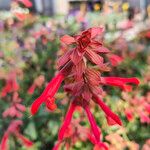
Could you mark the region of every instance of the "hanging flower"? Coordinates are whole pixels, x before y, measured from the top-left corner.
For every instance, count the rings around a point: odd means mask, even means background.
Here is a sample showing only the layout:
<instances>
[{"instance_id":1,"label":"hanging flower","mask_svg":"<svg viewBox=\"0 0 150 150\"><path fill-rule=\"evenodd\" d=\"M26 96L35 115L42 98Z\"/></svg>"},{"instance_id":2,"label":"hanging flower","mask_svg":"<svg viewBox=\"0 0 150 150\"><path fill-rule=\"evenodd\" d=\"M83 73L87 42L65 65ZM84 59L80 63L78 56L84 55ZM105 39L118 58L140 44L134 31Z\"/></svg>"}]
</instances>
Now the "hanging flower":
<instances>
[{"instance_id":1,"label":"hanging flower","mask_svg":"<svg viewBox=\"0 0 150 150\"><path fill-rule=\"evenodd\" d=\"M65 34L61 39L62 49L64 54L58 60L58 67L59 71L55 77L50 81L40 97L37 98L33 103L31 107L31 112L33 116L38 110L41 104L45 103L47 107L51 110L56 109L55 100L55 95L61 84L63 80L65 84L63 89L71 96L71 101L63 123L59 130L58 137L58 142L55 148L59 147L59 141L65 140L65 135L73 117L74 110L75 112L77 107L81 107L86 112L91 128L92 134L96 142L95 145L95 149L102 149L107 150L107 146L103 144L100 137L101 133L92 114L90 110L90 101L92 100L99 105L104 112L108 121L109 118L109 124L115 124L122 125L120 118L114 113L110 109L104 102L101 98L103 92L102 85L109 85L118 87L126 91L132 91L132 86L128 84L134 84L138 85L140 81L136 78L132 78L110 77L104 77L100 75L106 71L110 71L109 63L105 62L104 55L107 57L111 55L110 51L104 47L98 35L102 35L103 29L103 28L99 27L95 28L91 28L87 30L82 32L78 35L72 37ZM114 61L118 63L118 59L120 63L120 61L116 55Z\"/></svg>"}]
</instances>

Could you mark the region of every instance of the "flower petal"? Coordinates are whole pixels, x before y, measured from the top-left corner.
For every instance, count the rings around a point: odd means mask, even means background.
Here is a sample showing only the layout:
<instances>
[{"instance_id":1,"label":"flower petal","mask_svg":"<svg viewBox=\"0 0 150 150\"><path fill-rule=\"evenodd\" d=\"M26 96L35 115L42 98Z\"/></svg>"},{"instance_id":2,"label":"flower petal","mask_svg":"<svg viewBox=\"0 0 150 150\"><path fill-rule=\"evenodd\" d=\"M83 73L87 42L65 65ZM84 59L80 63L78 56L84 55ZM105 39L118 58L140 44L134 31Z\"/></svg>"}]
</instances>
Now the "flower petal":
<instances>
[{"instance_id":1,"label":"flower petal","mask_svg":"<svg viewBox=\"0 0 150 150\"><path fill-rule=\"evenodd\" d=\"M67 51L64 55L59 58L57 62L58 66L58 68L59 68L63 66L70 60L70 56L72 52L72 50L68 50L70 51Z\"/></svg>"},{"instance_id":2,"label":"flower petal","mask_svg":"<svg viewBox=\"0 0 150 150\"><path fill-rule=\"evenodd\" d=\"M101 140L100 139L100 132L98 128L95 120L90 110L88 105L87 104L84 108L86 112L88 118L91 125L91 128L94 135L97 141Z\"/></svg>"},{"instance_id":3,"label":"flower petal","mask_svg":"<svg viewBox=\"0 0 150 150\"><path fill-rule=\"evenodd\" d=\"M4 135L2 138L0 146L1 150L8 150L8 133L6 131Z\"/></svg>"},{"instance_id":4,"label":"flower petal","mask_svg":"<svg viewBox=\"0 0 150 150\"><path fill-rule=\"evenodd\" d=\"M65 117L64 121L60 129L58 134L58 138L60 141L63 140L65 132L69 125L71 121L73 114L74 110L75 111L76 106L72 101L71 105L70 105Z\"/></svg>"},{"instance_id":5,"label":"flower petal","mask_svg":"<svg viewBox=\"0 0 150 150\"><path fill-rule=\"evenodd\" d=\"M15 135L19 138L17 139L21 140L25 147L26 146L28 148L32 146L33 146L33 142L31 141L27 138L18 132L15 133Z\"/></svg>"},{"instance_id":6,"label":"flower petal","mask_svg":"<svg viewBox=\"0 0 150 150\"><path fill-rule=\"evenodd\" d=\"M60 38L61 42L66 44L69 45L73 43L75 43L75 39L72 37L68 35L64 35L64 36Z\"/></svg>"},{"instance_id":7,"label":"flower petal","mask_svg":"<svg viewBox=\"0 0 150 150\"><path fill-rule=\"evenodd\" d=\"M78 50L76 49L75 48L70 56L70 58L75 65L76 65L82 60L83 56L84 53L79 54Z\"/></svg>"},{"instance_id":8,"label":"flower petal","mask_svg":"<svg viewBox=\"0 0 150 150\"><path fill-rule=\"evenodd\" d=\"M91 38L94 38L98 35L104 31L104 28L100 27L94 27L89 29L91 33Z\"/></svg>"},{"instance_id":9,"label":"flower petal","mask_svg":"<svg viewBox=\"0 0 150 150\"><path fill-rule=\"evenodd\" d=\"M103 58L104 57L102 57L93 51L89 49L86 49L86 55L89 60L95 64L100 66L100 68L102 64L103 66L103 60L104 62Z\"/></svg>"},{"instance_id":10,"label":"flower petal","mask_svg":"<svg viewBox=\"0 0 150 150\"><path fill-rule=\"evenodd\" d=\"M95 101L101 108L105 113L106 115L107 116L113 119L117 124L122 125L122 123L120 119L116 114L112 112L108 106L96 95L95 96L95 93L93 97Z\"/></svg>"},{"instance_id":11,"label":"flower petal","mask_svg":"<svg viewBox=\"0 0 150 150\"><path fill-rule=\"evenodd\" d=\"M31 110L32 115L34 115L38 110L40 106L43 102L47 100L48 96L50 98L54 97L55 94L59 88L62 81L63 81L64 77L61 73L58 73L48 84L47 86L43 92L40 97L39 97L32 103Z\"/></svg>"}]
</instances>

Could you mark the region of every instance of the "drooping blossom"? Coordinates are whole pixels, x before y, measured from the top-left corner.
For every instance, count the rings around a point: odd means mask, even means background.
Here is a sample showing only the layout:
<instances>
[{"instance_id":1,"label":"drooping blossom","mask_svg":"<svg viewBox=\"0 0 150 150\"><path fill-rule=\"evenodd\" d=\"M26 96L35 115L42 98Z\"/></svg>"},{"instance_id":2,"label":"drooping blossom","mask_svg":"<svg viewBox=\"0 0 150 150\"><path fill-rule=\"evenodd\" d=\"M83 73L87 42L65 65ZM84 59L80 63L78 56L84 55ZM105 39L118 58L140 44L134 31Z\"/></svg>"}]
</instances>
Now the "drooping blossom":
<instances>
[{"instance_id":1,"label":"drooping blossom","mask_svg":"<svg viewBox=\"0 0 150 150\"><path fill-rule=\"evenodd\" d=\"M14 136L20 141L21 141L22 144L28 148L32 146L33 144L33 142L32 142L20 133L19 128L20 130L20 126L24 123L20 120L13 120L10 124L8 128L5 132L2 138L0 146L1 150L8 150L8 143L9 137L13 135Z\"/></svg>"},{"instance_id":2,"label":"drooping blossom","mask_svg":"<svg viewBox=\"0 0 150 150\"><path fill-rule=\"evenodd\" d=\"M33 116L38 110L41 104L44 102L49 109L56 108L55 101L55 95L61 84L63 80L65 84L63 89L69 94L70 100L70 104L63 123L59 130L58 137L58 141L62 141L65 137L65 134L72 120L73 114L77 107L81 107L85 112L89 121L91 128L92 134L97 143L97 147L102 147L106 150L106 147L102 143L100 137L101 133L95 119L90 110L90 101L93 100L104 112L106 116L107 120L111 121L111 125L113 120L113 124L121 125L122 123L119 117L114 113L110 109L104 102L101 97L103 92L102 85L109 85L118 87L126 91L132 91L132 86L128 84L134 84L138 85L139 81L137 78L109 77L102 76L103 72L110 71L109 63L105 62L104 56L108 57L109 56L104 54L109 54L111 57L111 52L106 48L103 45L100 38L102 37L103 28L99 27L91 28L87 30L82 32L78 35L74 36L64 35L61 39L62 49L64 54L58 59L58 72L54 78L49 82L47 86L43 92L33 103L31 107L31 112ZM56 144L59 145L59 142Z\"/></svg>"},{"instance_id":3,"label":"drooping blossom","mask_svg":"<svg viewBox=\"0 0 150 150\"><path fill-rule=\"evenodd\" d=\"M99 147L99 149L102 148L105 150L108 150L107 145L104 143L96 140L94 135L91 133L91 129L89 129L89 128L82 125L79 123L83 122L83 118L78 118L76 119L72 119L71 123L70 123L65 132L64 136L65 137L61 140L58 139L58 140L55 145L54 144L53 150L58 150L63 146L61 145L65 145L65 148L68 150L75 145L78 141L79 140L83 142L85 142L90 141L94 146L93 150L96 150L95 148L97 147L97 149L98 150ZM99 137L102 139L102 136ZM79 108L78 106L77 110ZM101 133L100 129L99 130Z\"/></svg>"}]
</instances>

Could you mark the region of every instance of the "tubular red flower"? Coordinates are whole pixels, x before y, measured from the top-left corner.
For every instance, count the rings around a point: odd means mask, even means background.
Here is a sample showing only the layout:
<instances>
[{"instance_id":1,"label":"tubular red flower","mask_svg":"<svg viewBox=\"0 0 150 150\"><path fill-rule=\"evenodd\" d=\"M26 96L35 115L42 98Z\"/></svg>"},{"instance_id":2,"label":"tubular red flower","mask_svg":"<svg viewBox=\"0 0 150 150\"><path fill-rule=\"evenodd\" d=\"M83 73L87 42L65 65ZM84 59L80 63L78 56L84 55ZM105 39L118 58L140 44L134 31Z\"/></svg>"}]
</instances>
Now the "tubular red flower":
<instances>
[{"instance_id":1,"label":"tubular red flower","mask_svg":"<svg viewBox=\"0 0 150 150\"><path fill-rule=\"evenodd\" d=\"M100 141L100 132L98 128L95 120L90 110L88 105L87 104L84 108L87 114L91 127L92 130L95 137L97 141Z\"/></svg>"},{"instance_id":2,"label":"tubular red flower","mask_svg":"<svg viewBox=\"0 0 150 150\"><path fill-rule=\"evenodd\" d=\"M30 147L33 146L33 142L28 139L18 132L15 133L15 134L18 138L18 139L22 141L22 142L26 147Z\"/></svg>"},{"instance_id":3,"label":"tubular red flower","mask_svg":"<svg viewBox=\"0 0 150 150\"><path fill-rule=\"evenodd\" d=\"M4 136L3 136L1 141L0 148L2 150L8 150L8 138L9 136L7 132L5 132Z\"/></svg>"},{"instance_id":4,"label":"tubular red flower","mask_svg":"<svg viewBox=\"0 0 150 150\"><path fill-rule=\"evenodd\" d=\"M128 83L130 83L138 85L140 82L137 78L133 77L134 78L128 78L114 77L101 77L101 83L105 85L117 86L121 88L126 91L131 91L132 87L129 85L125 85Z\"/></svg>"},{"instance_id":5,"label":"tubular red flower","mask_svg":"<svg viewBox=\"0 0 150 150\"><path fill-rule=\"evenodd\" d=\"M54 146L52 150L59 150L59 149L61 142L62 141L58 141Z\"/></svg>"},{"instance_id":6,"label":"tubular red flower","mask_svg":"<svg viewBox=\"0 0 150 150\"><path fill-rule=\"evenodd\" d=\"M34 115L38 110L41 104L47 100L47 98L53 98L55 94L58 90L62 81L63 81L64 77L65 76L61 73L58 73L48 84L44 91L43 92L40 97L39 97L32 103L31 110L32 115Z\"/></svg>"},{"instance_id":7,"label":"tubular red flower","mask_svg":"<svg viewBox=\"0 0 150 150\"><path fill-rule=\"evenodd\" d=\"M76 107L76 105L72 102L70 105L70 106L67 112L63 123L59 131L58 135L58 139L61 140L63 139L65 132L68 127L70 123L74 112Z\"/></svg>"},{"instance_id":8,"label":"tubular red flower","mask_svg":"<svg viewBox=\"0 0 150 150\"><path fill-rule=\"evenodd\" d=\"M96 103L98 104L108 117L112 118L117 124L122 125L122 123L119 117L111 111L109 107L96 95L93 96L93 97Z\"/></svg>"}]
</instances>

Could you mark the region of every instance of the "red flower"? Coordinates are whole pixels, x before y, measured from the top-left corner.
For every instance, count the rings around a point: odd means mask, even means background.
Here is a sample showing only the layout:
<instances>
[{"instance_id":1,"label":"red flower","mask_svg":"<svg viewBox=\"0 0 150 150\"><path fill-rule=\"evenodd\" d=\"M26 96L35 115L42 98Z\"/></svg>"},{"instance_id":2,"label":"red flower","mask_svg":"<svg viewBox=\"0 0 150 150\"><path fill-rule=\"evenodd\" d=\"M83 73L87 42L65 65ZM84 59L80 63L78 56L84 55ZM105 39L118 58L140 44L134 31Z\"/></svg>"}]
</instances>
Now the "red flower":
<instances>
[{"instance_id":1,"label":"red flower","mask_svg":"<svg viewBox=\"0 0 150 150\"><path fill-rule=\"evenodd\" d=\"M73 114L74 110L75 112L76 105L73 103L72 102L66 114L64 122L59 131L58 135L58 139L61 141L63 139L65 132L69 125L71 121Z\"/></svg>"},{"instance_id":2,"label":"red flower","mask_svg":"<svg viewBox=\"0 0 150 150\"><path fill-rule=\"evenodd\" d=\"M2 150L8 150L8 139L9 137L7 132L5 132L4 136L2 138L0 148Z\"/></svg>"},{"instance_id":3,"label":"red flower","mask_svg":"<svg viewBox=\"0 0 150 150\"><path fill-rule=\"evenodd\" d=\"M138 85L140 83L138 79L136 78L127 78L113 77L101 77L101 83L105 85L117 86L126 91L129 92L132 90L132 86L126 84L130 83Z\"/></svg>"},{"instance_id":4,"label":"red flower","mask_svg":"<svg viewBox=\"0 0 150 150\"><path fill-rule=\"evenodd\" d=\"M51 81L52 82L49 82L47 86L41 95L41 96L36 99L33 103L31 107L32 116L33 115L38 111L38 110L41 104L44 102L47 104L46 102L50 100L49 99L53 98L55 94L60 86L60 85L64 78L64 76L61 72L57 74ZM49 109L49 106L48 107Z\"/></svg>"},{"instance_id":5,"label":"red flower","mask_svg":"<svg viewBox=\"0 0 150 150\"><path fill-rule=\"evenodd\" d=\"M91 28L85 31L78 35L72 37L67 35L63 36L61 39L62 48L64 55L61 56L58 61L58 65L59 73L52 80L45 89L39 98L36 99L32 105L31 110L32 114L35 114L42 103L46 103L46 106L51 110L55 109L56 107L54 96L58 89L62 81L65 80L64 90L72 96L70 105L67 112L63 123L59 131L58 136L58 141L63 141L65 138L65 134L71 122L72 117L77 105L84 109L86 113L91 126L92 134L94 137L96 147L107 150L107 146L100 141L100 137L101 133L92 114L90 110L90 101L93 100L97 104L98 104L105 114L107 119L111 125L116 123L122 125L120 118L116 114L112 112L106 104L101 100L100 96L103 93L102 86L105 85L117 86L127 91L131 91L132 86L128 83L139 84L139 80L136 78L131 78L109 77L101 77L101 73L106 71L110 71L108 64L110 63L105 63L104 60L103 55L111 52L107 48L103 47L102 42L98 39L98 35L102 33L103 29L99 27L95 28ZM117 64L121 61L120 58L115 55L112 55L113 61ZM55 145L57 149L59 146L59 142Z\"/></svg>"},{"instance_id":6,"label":"red flower","mask_svg":"<svg viewBox=\"0 0 150 150\"><path fill-rule=\"evenodd\" d=\"M32 7L32 2L29 0L16 0L19 2L23 4L27 7Z\"/></svg>"}]
</instances>

